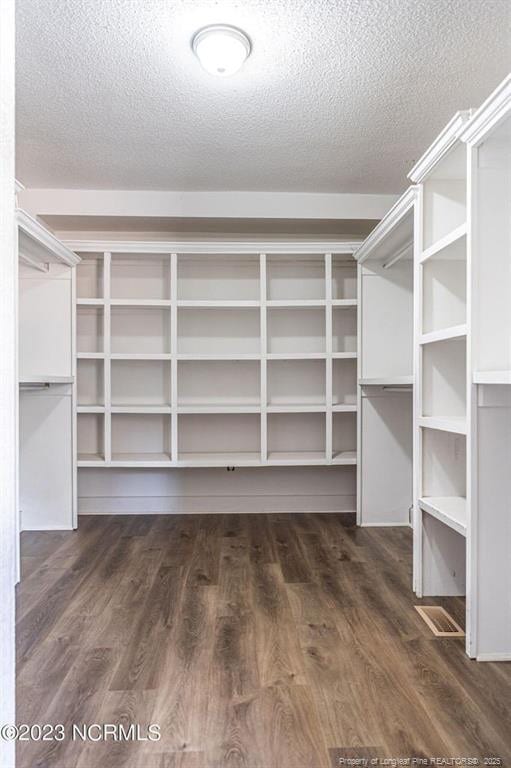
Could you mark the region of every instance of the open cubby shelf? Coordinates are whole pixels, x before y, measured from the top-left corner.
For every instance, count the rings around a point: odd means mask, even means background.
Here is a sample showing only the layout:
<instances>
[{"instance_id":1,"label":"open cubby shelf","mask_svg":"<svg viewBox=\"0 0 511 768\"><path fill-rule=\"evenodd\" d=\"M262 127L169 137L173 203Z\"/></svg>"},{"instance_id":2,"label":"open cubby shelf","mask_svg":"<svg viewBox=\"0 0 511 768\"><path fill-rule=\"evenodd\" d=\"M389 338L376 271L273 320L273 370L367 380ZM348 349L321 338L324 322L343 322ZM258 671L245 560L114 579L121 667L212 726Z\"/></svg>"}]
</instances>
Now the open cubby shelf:
<instances>
[{"instance_id":1,"label":"open cubby shelf","mask_svg":"<svg viewBox=\"0 0 511 768\"><path fill-rule=\"evenodd\" d=\"M117 253L115 248L104 254L93 253L77 267L77 322L78 466L237 466L331 464L356 465L357 371L357 268L350 254L205 254Z\"/></svg>"}]
</instances>

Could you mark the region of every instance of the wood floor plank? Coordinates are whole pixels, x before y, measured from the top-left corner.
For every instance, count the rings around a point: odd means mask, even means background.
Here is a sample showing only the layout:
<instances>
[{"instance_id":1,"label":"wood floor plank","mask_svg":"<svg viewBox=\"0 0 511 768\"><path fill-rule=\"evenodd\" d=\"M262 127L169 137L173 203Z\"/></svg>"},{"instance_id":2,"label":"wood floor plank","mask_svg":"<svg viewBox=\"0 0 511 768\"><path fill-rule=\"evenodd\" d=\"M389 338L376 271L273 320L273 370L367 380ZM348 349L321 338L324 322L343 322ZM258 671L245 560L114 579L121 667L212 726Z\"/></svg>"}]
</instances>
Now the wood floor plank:
<instances>
[{"instance_id":1,"label":"wood floor plank","mask_svg":"<svg viewBox=\"0 0 511 768\"><path fill-rule=\"evenodd\" d=\"M352 515L211 515L83 516L78 532L22 534L22 581L18 589L18 722L102 722L160 724L162 737L160 742L72 743L26 743L18 745L18 768L299 768L338 768L341 760L410 757L499 757L511 768L511 664L480 664L467 658L462 641L434 638L413 607L418 602L411 590L411 532L408 528L357 529ZM458 621L463 620L464 601L461 597L426 601L446 606Z\"/></svg>"}]
</instances>

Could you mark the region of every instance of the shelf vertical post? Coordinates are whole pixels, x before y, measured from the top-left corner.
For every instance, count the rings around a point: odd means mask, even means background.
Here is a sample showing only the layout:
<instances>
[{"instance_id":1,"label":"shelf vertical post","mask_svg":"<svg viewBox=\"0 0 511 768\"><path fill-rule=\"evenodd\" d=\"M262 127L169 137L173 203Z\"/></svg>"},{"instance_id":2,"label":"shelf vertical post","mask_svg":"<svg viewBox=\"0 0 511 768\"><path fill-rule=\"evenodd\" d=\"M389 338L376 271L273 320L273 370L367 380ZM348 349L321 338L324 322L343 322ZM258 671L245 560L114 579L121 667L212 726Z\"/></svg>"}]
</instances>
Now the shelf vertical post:
<instances>
[{"instance_id":1,"label":"shelf vertical post","mask_svg":"<svg viewBox=\"0 0 511 768\"><path fill-rule=\"evenodd\" d=\"M108 463L112 461L111 440L111 252L104 252L103 279L104 307L103 329L104 333L103 347L104 355L104 403L105 407L104 422L104 444L105 462Z\"/></svg>"},{"instance_id":2,"label":"shelf vertical post","mask_svg":"<svg viewBox=\"0 0 511 768\"><path fill-rule=\"evenodd\" d=\"M332 351L332 261L332 253L326 253L324 257L325 275L325 298L326 302L325 311L325 343L326 359L325 363L326 367L325 373L326 389L325 396L326 406L325 443L325 454L327 463L331 463L332 459L332 422L333 418L332 409L332 378L333 374Z\"/></svg>"},{"instance_id":3,"label":"shelf vertical post","mask_svg":"<svg viewBox=\"0 0 511 768\"><path fill-rule=\"evenodd\" d=\"M260 256L260 349L261 358L260 363L260 380L261 432L260 436L261 448L261 461L266 463L268 454L267 447L267 340L267 289L266 254L261 253Z\"/></svg>"},{"instance_id":4,"label":"shelf vertical post","mask_svg":"<svg viewBox=\"0 0 511 768\"><path fill-rule=\"evenodd\" d=\"M177 342L178 338L177 331L177 298L178 294L177 287L178 272L177 267L177 253L170 254L170 297L171 301L170 320L170 326L171 342L170 346L171 356L171 391L170 395L171 409L171 461L178 461L178 362L177 357L178 353Z\"/></svg>"}]
</instances>

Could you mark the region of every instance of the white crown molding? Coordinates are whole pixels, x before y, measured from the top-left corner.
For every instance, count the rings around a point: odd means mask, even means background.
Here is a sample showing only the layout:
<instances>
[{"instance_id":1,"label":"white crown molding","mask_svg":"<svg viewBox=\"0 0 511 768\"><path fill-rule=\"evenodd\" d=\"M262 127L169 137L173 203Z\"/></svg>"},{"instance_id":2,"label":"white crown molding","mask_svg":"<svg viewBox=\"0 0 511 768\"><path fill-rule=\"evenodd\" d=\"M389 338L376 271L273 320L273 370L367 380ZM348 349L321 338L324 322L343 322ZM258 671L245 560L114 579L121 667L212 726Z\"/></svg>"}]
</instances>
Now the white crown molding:
<instances>
[{"instance_id":1,"label":"white crown molding","mask_svg":"<svg viewBox=\"0 0 511 768\"><path fill-rule=\"evenodd\" d=\"M36 263L43 264L53 262L60 262L72 267L79 263L81 259L45 228L25 211L17 208L15 217L19 232L19 256L33 267Z\"/></svg>"},{"instance_id":2,"label":"white crown molding","mask_svg":"<svg viewBox=\"0 0 511 768\"><path fill-rule=\"evenodd\" d=\"M472 115L472 110L457 111L452 118L421 157L408 174L408 178L415 184L421 183L426 176L432 171L435 166L453 146L459 139L461 133L465 125Z\"/></svg>"},{"instance_id":3,"label":"white crown molding","mask_svg":"<svg viewBox=\"0 0 511 768\"><path fill-rule=\"evenodd\" d=\"M460 139L471 146L476 146L486 139L487 135L511 112L511 74L509 74L499 85L474 114L465 126L460 135Z\"/></svg>"},{"instance_id":4,"label":"white crown molding","mask_svg":"<svg viewBox=\"0 0 511 768\"><path fill-rule=\"evenodd\" d=\"M412 210L416 200L418 190L416 186L410 186L402 195L362 244L354 253L354 257L360 264L368 259L375 250L401 222L408 213ZM404 251L413 240L413 230L410 235L410 241L404 244Z\"/></svg>"},{"instance_id":5,"label":"white crown molding","mask_svg":"<svg viewBox=\"0 0 511 768\"><path fill-rule=\"evenodd\" d=\"M247 241L224 241L220 240L196 241L138 241L130 240L126 241L102 240L64 240L64 245L71 250L79 252L144 253L212 254L233 255L266 253L271 254L323 254L327 253L346 254L353 254L360 245L361 241L259 241L255 240Z\"/></svg>"}]
</instances>

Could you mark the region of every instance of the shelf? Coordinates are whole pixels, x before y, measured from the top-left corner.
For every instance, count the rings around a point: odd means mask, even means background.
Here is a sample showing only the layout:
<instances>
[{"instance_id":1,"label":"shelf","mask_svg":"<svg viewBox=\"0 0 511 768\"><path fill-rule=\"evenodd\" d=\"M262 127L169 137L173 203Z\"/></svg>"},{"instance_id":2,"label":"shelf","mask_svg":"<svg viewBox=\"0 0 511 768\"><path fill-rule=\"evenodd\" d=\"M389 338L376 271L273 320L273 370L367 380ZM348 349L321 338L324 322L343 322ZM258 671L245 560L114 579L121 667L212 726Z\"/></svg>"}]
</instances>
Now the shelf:
<instances>
[{"instance_id":1,"label":"shelf","mask_svg":"<svg viewBox=\"0 0 511 768\"><path fill-rule=\"evenodd\" d=\"M228 467L233 466L257 466L261 464L260 452L225 452L221 453L211 452L180 452L177 465L182 466Z\"/></svg>"},{"instance_id":2,"label":"shelf","mask_svg":"<svg viewBox=\"0 0 511 768\"><path fill-rule=\"evenodd\" d=\"M77 405L77 413L94 413L101 414L105 413L105 405Z\"/></svg>"},{"instance_id":3,"label":"shelf","mask_svg":"<svg viewBox=\"0 0 511 768\"><path fill-rule=\"evenodd\" d=\"M119 301L121 306L165 306L165 304L152 304L153 301L160 302L170 299L170 254L163 254L147 253L142 250L137 253L112 253L111 260L111 272L110 279L112 304Z\"/></svg>"},{"instance_id":4,"label":"shelf","mask_svg":"<svg viewBox=\"0 0 511 768\"><path fill-rule=\"evenodd\" d=\"M144 307L167 308L171 306L171 301L166 299L144 299L128 298L124 299L118 298L120 299L111 299L110 302L111 306L116 307Z\"/></svg>"},{"instance_id":5,"label":"shelf","mask_svg":"<svg viewBox=\"0 0 511 768\"><path fill-rule=\"evenodd\" d=\"M326 412L327 409L326 404L295 404L291 403L289 404L269 404L266 409L268 413L305 413Z\"/></svg>"},{"instance_id":6,"label":"shelf","mask_svg":"<svg viewBox=\"0 0 511 768\"><path fill-rule=\"evenodd\" d=\"M183 361L236 361L261 360L261 354L257 353L246 353L224 354L181 354L183 353L177 355L177 359Z\"/></svg>"},{"instance_id":7,"label":"shelf","mask_svg":"<svg viewBox=\"0 0 511 768\"><path fill-rule=\"evenodd\" d=\"M230 405L228 404L205 404L203 405L180 405L177 410L178 414L242 414L261 413L261 405L245 404Z\"/></svg>"},{"instance_id":8,"label":"shelf","mask_svg":"<svg viewBox=\"0 0 511 768\"><path fill-rule=\"evenodd\" d=\"M111 407L111 413L116 414L171 414L171 405L113 405Z\"/></svg>"},{"instance_id":9,"label":"shelf","mask_svg":"<svg viewBox=\"0 0 511 768\"><path fill-rule=\"evenodd\" d=\"M179 254L177 261L177 292L178 306L225 306L258 306L260 297L260 254L227 254L221 250L213 254L200 254L188 253L184 255Z\"/></svg>"},{"instance_id":10,"label":"shelf","mask_svg":"<svg viewBox=\"0 0 511 768\"><path fill-rule=\"evenodd\" d=\"M78 360L82 359L83 360L104 360L105 356L104 352L77 352L76 356Z\"/></svg>"},{"instance_id":11,"label":"shelf","mask_svg":"<svg viewBox=\"0 0 511 768\"><path fill-rule=\"evenodd\" d=\"M267 463L273 465L287 466L300 465L312 465L317 464L319 465L326 464L326 459L324 451L270 451L268 454L268 458Z\"/></svg>"},{"instance_id":12,"label":"shelf","mask_svg":"<svg viewBox=\"0 0 511 768\"><path fill-rule=\"evenodd\" d=\"M267 256L266 263L267 289L267 298L269 302L279 302L273 306L307 306L310 301L312 306L319 306L316 302L325 300L325 260L323 255L304 255L297 259L295 255Z\"/></svg>"},{"instance_id":13,"label":"shelf","mask_svg":"<svg viewBox=\"0 0 511 768\"><path fill-rule=\"evenodd\" d=\"M111 352L117 354L161 354L170 353L170 309L166 306L162 307L156 305L139 304L130 306L126 305L112 306L111 313Z\"/></svg>"},{"instance_id":14,"label":"shelf","mask_svg":"<svg viewBox=\"0 0 511 768\"><path fill-rule=\"evenodd\" d=\"M347 412L345 413L357 412L358 409L356 404L333 404L332 407L332 412L336 413L340 413Z\"/></svg>"},{"instance_id":15,"label":"shelf","mask_svg":"<svg viewBox=\"0 0 511 768\"><path fill-rule=\"evenodd\" d=\"M178 354L201 356L206 355L244 355L249 353L256 354L260 353L261 347L261 334L260 312L259 308L246 308L241 312L233 308L210 307L206 308L189 307L181 309L178 313L177 334Z\"/></svg>"},{"instance_id":16,"label":"shelf","mask_svg":"<svg viewBox=\"0 0 511 768\"><path fill-rule=\"evenodd\" d=\"M335 307L357 307L358 303L357 299L333 299L331 303Z\"/></svg>"},{"instance_id":17,"label":"shelf","mask_svg":"<svg viewBox=\"0 0 511 768\"><path fill-rule=\"evenodd\" d=\"M357 296L357 264L352 257L348 259L334 255L332 258L332 297L334 301L356 300Z\"/></svg>"},{"instance_id":18,"label":"shelf","mask_svg":"<svg viewBox=\"0 0 511 768\"><path fill-rule=\"evenodd\" d=\"M326 353L326 309L322 306L307 306L299 307L282 306L267 309L267 348L269 353L291 354L302 353Z\"/></svg>"},{"instance_id":19,"label":"shelf","mask_svg":"<svg viewBox=\"0 0 511 768\"><path fill-rule=\"evenodd\" d=\"M76 301L77 306L103 306L105 302L103 298L78 298Z\"/></svg>"},{"instance_id":20,"label":"shelf","mask_svg":"<svg viewBox=\"0 0 511 768\"><path fill-rule=\"evenodd\" d=\"M78 265L76 271L76 285L77 305L98 304L103 304L104 268L104 253L85 253L80 255L82 260Z\"/></svg>"},{"instance_id":21,"label":"shelf","mask_svg":"<svg viewBox=\"0 0 511 768\"><path fill-rule=\"evenodd\" d=\"M425 345L441 341L452 339L465 337L467 334L467 324L461 324L455 326L423 334L420 338L420 344Z\"/></svg>"},{"instance_id":22,"label":"shelf","mask_svg":"<svg viewBox=\"0 0 511 768\"><path fill-rule=\"evenodd\" d=\"M441 259L463 260L466 256L466 244L460 241L467 236L467 224L465 222L451 231L446 235L439 239L429 247L423 251L420 260L422 264L428 260L441 254ZM450 246L458 246L452 248ZM446 253L441 252L446 251Z\"/></svg>"},{"instance_id":23,"label":"shelf","mask_svg":"<svg viewBox=\"0 0 511 768\"><path fill-rule=\"evenodd\" d=\"M334 450L332 461L333 464L340 465L357 465L357 456L356 451L341 451L335 452Z\"/></svg>"},{"instance_id":24,"label":"shelf","mask_svg":"<svg viewBox=\"0 0 511 768\"><path fill-rule=\"evenodd\" d=\"M77 458L77 462L79 467L93 467L99 465L105 465L105 460L103 455L99 454L78 453Z\"/></svg>"},{"instance_id":25,"label":"shelf","mask_svg":"<svg viewBox=\"0 0 511 768\"><path fill-rule=\"evenodd\" d=\"M74 377L70 376L62 376L46 375L41 375L25 377L25 375L22 380L19 381L19 385L34 385L38 384L61 385L70 384L74 383Z\"/></svg>"},{"instance_id":26,"label":"shelf","mask_svg":"<svg viewBox=\"0 0 511 768\"><path fill-rule=\"evenodd\" d=\"M260 307L260 300L178 300L177 304L178 308L247 308Z\"/></svg>"},{"instance_id":27,"label":"shelf","mask_svg":"<svg viewBox=\"0 0 511 768\"><path fill-rule=\"evenodd\" d=\"M265 356L269 360L313 360L326 359L327 355L323 352L316 352L304 353L299 352L295 353L269 353Z\"/></svg>"},{"instance_id":28,"label":"shelf","mask_svg":"<svg viewBox=\"0 0 511 768\"><path fill-rule=\"evenodd\" d=\"M476 371L473 375L473 382L476 384L484 384L507 385L511 384L511 370L503 370L501 371Z\"/></svg>"},{"instance_id":29,"label":"shelf","mask_svg":"<svg viewBox=\"0 0 511 768\"><path fill-rule=\"evenodd\" d=\"M287 299L285 300L268 300L266 304L268 308L277 307L275 308L292 307L300 308L307 307L326 307L326 301L321 299Z\"/></svg>"},{"instance_id":30,"label":"shelf","mask_svg":"<svg viewBox=\"0 0 511 768\"><path fill-rule=\"evenodd\" d=\"M147 467L157 467L166 466L171 464L170 453L154 453L146 452L140 453L136 452L132 453L128 453L112 452L112 457L111 466L133 466L135 465Z\"/></svg>"},{"instance_id":31,"label":"shelf","mask_svg":"<svg viewBox=\"0 0 511 768\"><path fill-rule=\"evenodd\" d=\"M151 361L152 360L163 360L163 361L172 359L170 353L112 353L110 356L111 360Z\"/></svg>"},{"instance_id":32,"label":"shelf","mask_svg":"<svg viewBox=\"0 0 511 768\"><path fill-rule=\"evenodd\" d=\"M389 386L393 387L408 386L412 386L414 382L414 378L411 374L410 376L397 376L393 377L371 378L359 379L359 384L362 386Z\"/></svg>"},{"instance_id":33,"label":"shelf","mask_svg":"<svg viewBox=\"0 0 511 768\"><path fill-rule=\"evenodd\" d=\"M355 352L332 352L332 358L335 359L357 359L357 353Z\"/></svg>"},{"instance_id":34,"label":"shelf","mask_svg":"<svg viewBox=\"0 0 511 768\"><path fill-rule=\"evenodd\" d=\"M467 503L465 498L453 496L448 496L444 497L423 497L418 499L418 504L422 510L431 515L459 533L465 537L467 533Z\"/></svg>"},{"instance_id":35,"label":"shelf","mask_svg":"<svg viewBox=\"0 0 511 768\"><path fill-rule=\"evenodd\" d=\"M462 418L447 418L425 417L419 417L418 422L419 426L424 428L448 432L458 434L466 434L467 429L466 426L466 419Z\"/></svg>"}]
</instances>

